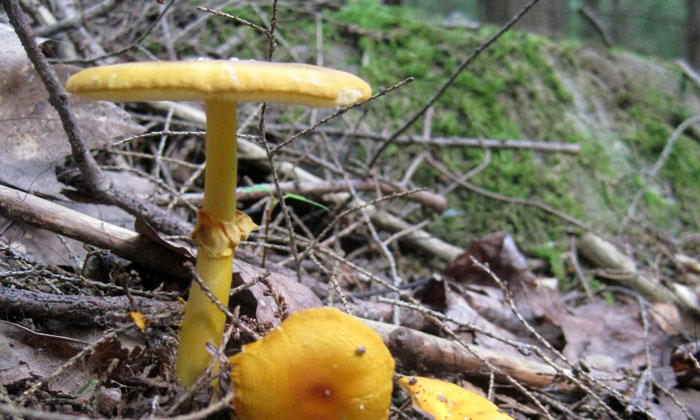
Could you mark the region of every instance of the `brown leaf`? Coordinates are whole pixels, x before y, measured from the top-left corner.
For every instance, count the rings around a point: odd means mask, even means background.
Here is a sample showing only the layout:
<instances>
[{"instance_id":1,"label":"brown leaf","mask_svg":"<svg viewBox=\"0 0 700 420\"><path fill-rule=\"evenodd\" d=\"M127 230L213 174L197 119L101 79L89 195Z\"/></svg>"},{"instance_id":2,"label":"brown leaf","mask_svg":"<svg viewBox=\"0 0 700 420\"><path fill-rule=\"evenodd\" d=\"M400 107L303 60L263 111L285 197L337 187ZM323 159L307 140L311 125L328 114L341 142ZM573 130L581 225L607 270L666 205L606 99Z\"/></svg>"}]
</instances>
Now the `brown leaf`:
<instances>
[{"instance_id":1,"label":"brown leaf","mask_svg":"<svg viewBox=\"0 0 700 420\"><path fill-rule=\"evenodd\" d=\"M254 300L240 301L241 297L234 297L238 304L248 304L248 310L253 309L255 318L260 324L269 322L276 326L282 321L275 316L281 309L277 302L281 299L286 306L283 312L289 314L313 307L322 307L323 305L319 298L308 288L290 277L278 272L273 272L266 278L272 290L262 283L258 283L250 288ZM239 259L234 259L234 270L237 274L234 278L234 285L251 282L266 271ZM251 304L256 306L250 309Z\"/></svg>"},{"instance_id":2,"label":"brown leaf","mask_svg":"<svg viewBox=\"0 0 700 420\"><path fill-rule=\"evenodd\" d=\"M627 304L623 301L612 305L602 301L570 309L570 315L559 319L567 342L563 353L572 360L586 360L592 369L613 372L623 368L638 369L646 365L645 354L644 328L640 319L639 306L632 304ZM656 324L651 323L647 335L648 345L652 350L652 362L654 366L662 366L668 363L672 348L676 340L663 333Z\"/></svg>"},{"instance_id":3,"label":"brown leaf","mask_svg":"<svg viewBox=\"0 0 700 420\"><path fill-rule=\"evenodd\" d=\"M36 333L17 324L0 320L0 362L0 384L6 385L38 377L48 376L83 349L87 344L86 342L53 335ZM76 380L83 383L76 388L62 386L58 386L59 390L66 392L75 391L88 380L88 375L84 375Z\"/></svg>"},{"instance_id":4,"label":"brown leaf","mask_svg":"<svg viewBox=\"0 0 700 420\"><path fill-rule=\"evenodd\" d=\"M475 284L496 287L496 283L479 267L473 263L471 257L482 263L486 264L507 287L520 314L557 348L562 348L561 338L560 319L566 316L566 311L558 291L541 285L528 267L526 258L519 250L512 237L504 232L498 232L487 235L480 239L471 243L466 251L450 263L444 274L459 283ZM521 326L516 326L519 331L510 331L516 334L523 333ZM501 324L515 325L505 318Z\"/></svg>"},{"instance_id":5,"label":"brown leaf","mask_svg":"<svg viewBox=\"0 0 700 420\"><path fill-rule=\"evenodd\" d=\"M674 349L671 357L670 362L679 384L690 387L700 389L700 373L695 366L700 357L700 341L696 341L681 345Z\"/></svg>"},{"instance_id":6,"label":"brown leaf","mask_svg":"<svg viewBox=\"0 0 700 420\"><path fill-rule=\"evenodd\" d=\"M47 195L60 196L61 185L56 181L54 168L70 153L70 148L57 113L48 102L48 94L41 80L28 59L12 28L5 24L0 24L0 72L3 76L0 80L0 130L3 134L0 138L0 150L4 151L0 159L0 182L25 190L30 190ZM139 133L144 130L126 112L112 103L89 101L70 96L70 104L81 129L88 148L95 148L105 146L115 139ZM65 83L68 77L78 69L72 66L57 64L54 68L60 80Z\"/></svg>"},{"instance_id":7,"label":"brown leaf","mask_svg":"<svg viewBox=\"0 0 700 420\"><path fill-rule=\"evenodd\" d=\"M511 236L503 232L496 232L485 236L477 241L473 241L465 252L454 259L444 271L445 275L460 282L466 282L493 285L493 281L479 268L472 263L471 256L482 263L488 264L489 268L503 281L512 286L524 282L531 282L534 277L528 268L527 260L520 252Z\"/></svg>"}]
</instances>

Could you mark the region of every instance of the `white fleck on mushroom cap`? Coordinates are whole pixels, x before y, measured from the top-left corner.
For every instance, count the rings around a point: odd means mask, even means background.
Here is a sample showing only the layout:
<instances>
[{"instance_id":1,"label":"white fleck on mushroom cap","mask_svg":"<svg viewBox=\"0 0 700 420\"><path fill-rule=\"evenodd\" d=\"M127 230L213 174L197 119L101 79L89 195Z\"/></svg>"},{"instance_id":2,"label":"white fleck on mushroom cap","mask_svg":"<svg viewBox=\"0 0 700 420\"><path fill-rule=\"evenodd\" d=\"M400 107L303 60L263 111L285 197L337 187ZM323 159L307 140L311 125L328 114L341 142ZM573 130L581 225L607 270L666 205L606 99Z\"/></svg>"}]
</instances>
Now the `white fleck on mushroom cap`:
<instances>
[{"instance_id":1,"label":"white fleck on mushroom cap","mask_svg":"<svg viewBox=\"0 0 700 420\"><path fill-rule=\"evenodd\" d=\"M322 107L349 105L371 97L371 88L365 81L347 72L306 64L265 62L250 60L189 60L177 62L145 62L111 65L92 68L81 71L70 78L67 83L67 90L87 98L117 101L149 101L154 100L195 101L218 100L285 103Z\"/></svg>"}]
</instances>

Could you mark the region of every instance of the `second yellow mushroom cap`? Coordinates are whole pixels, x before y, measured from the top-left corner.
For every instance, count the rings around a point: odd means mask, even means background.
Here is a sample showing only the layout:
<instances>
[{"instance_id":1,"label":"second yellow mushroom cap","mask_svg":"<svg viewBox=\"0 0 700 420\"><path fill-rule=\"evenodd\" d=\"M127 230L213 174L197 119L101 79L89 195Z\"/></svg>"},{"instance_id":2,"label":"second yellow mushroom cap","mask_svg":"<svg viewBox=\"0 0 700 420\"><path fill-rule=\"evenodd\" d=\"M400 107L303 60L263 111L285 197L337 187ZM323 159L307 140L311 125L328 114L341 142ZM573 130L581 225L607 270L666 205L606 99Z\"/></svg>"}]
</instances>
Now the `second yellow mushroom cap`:
<instances>
[{"instance_id":1,"label":"second yellow mushroom cap","mask_svg":"<svg viewBox=\"0 0 700 420\"><path fill-rule=\"evenodd\" d=\"M278 327L261 340L244 346L242 352L232 357L232 377L235 391L234 408L240 420L387 420L393 385L394 360L379 335L358 319L332 308L315 308L293 314Z\"/></svg>"}]
</instances>

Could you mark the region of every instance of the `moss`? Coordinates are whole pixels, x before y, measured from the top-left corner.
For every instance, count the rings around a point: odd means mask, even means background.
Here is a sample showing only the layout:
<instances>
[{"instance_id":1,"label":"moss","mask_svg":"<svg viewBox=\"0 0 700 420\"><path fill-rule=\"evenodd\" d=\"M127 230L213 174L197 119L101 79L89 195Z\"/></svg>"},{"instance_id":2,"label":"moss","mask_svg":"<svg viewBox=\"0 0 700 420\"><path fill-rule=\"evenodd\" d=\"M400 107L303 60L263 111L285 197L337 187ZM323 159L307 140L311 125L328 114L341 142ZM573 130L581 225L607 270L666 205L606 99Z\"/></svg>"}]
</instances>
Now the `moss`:
<instances>
[{"instance_id":1,"label":"moss","mask_svg":"<svg viewBox=\"0 0 700 420\"><path fill-rule=\"evenodd\" d=\"M561 243L551 242L546 242L529 248L528 253L547 261L551 272L559 281L559 287L563 290L567 290L572 286L572 282L566 270L563 256L565 251L564 247Z\"/></svg>"},{"instance_id":2,"label":"moss","mask_svg":"<svg viewBox=\"0 0 700 420\"><path fill-rule=\"evenodd\" d=\"M620 82L613 89L580 58L584 46L576 41L553 42L540 36L510 30L468 66L435 104L432 120L432 135L480 138L545 140L580 143L582 152L575 156L521 151L493 150L489 167L469 181L488 190L516 198L540 201L605 230L615 232L639 186L644 184L638 176L655 162L675 126L690 115L673 93L651 87L632 70L626 80L616 58L628 53L620 51L598 54L600 65ZM416 81L374 102L364 120L368 126L392 131L424 104L481 42L496 33L497 28L485 27L478 31L452 30L428 23L409 8L386 8L377 0L358 0L339 10L324 10L324 46L328 59L334 66L351 69L370 82L375 92L413 75ZM458 245L466 245L471 238L498 230L507 230L523 243L561 243L571 225L539 209L497 201L460 188L448 197L451 212L444 216L436 216L430 227L436 235ZM640 201L640 212L659 226L673 230L700 229L700 190L695 185L700 176L700 146L686 134L679 140L654 185ZM277 30L293 45L315 45L315 23L311 15L288 11ZM454 173L464 174L484 161L483 150L443 148L433 150ZM412 160L420 147L390 146L384 153L391 171ZM251 29L230 25L228 29L214 25L211 38L250 35ZM265 38L254 34L238 56L255 57L255 48L265 49ZM438 174L424 165L413 178L416 183L430 187ZM698 95L698 89L684 84L679 75L677 85L682 95ZM257 21L249 6L229 12ZM299 53L302 59L313 61L315 52L311 47ZM285 107L283 117L291 121L300 113ZM350 152L362 158L368 152L359 146ZM421 133L423 120L410 129L412 133ZM278 48L277 60L287 59L284 48ZM644 57L624 58L646 64ZM678 71L672 66L662 66L667 71Z\"/></svg>"},{"instance_id":3,"label":"moss","mask_svg":"<svg viewBox=\"0 0 700 420\"><path fill-rule=\"evenodd\" d=\"M662 196L658 191L663 189L664 185L657 180L650 180L652 188L647 188L644 194L642 210L655 223L661 227L676 232L688 227L697 230L700 226L700 191L697 187L697 181L700 177L700 146L685 134L678 139L660 173L663 181L668 182L668 192ZM631 100L634 105L629 108L630 121L624 128L624 139L635 148L639 155L640 166L647 168L654 164L661 154L676 126L691 115L689 111L681 106L671 95L656 90L647 86L644 90L632 90Z\"/></svg>"},{"instance_id":4,"label":"moss","mask_svg":"<svg viewBox=\"0 0 700 420\"><path fill-rule=\"evenodd\" d=\"M557 77L549 56L554 44L542 37L516 32L508 32L458 76L451 88L446 91L437 103L432 122L433 135L505 139L545 136L556 138L568 129L563 126L545 127L546 121L560 121L563 105L573 100ZM386 101L387 118L402 120L413 112L438 89L468 54L485 39L495 33L496 28L486 28L479 32L446 31L424 23L402 9L391 9L391 14L375 1L364 0L333 16L333 18L387 34L385 39L361 37L358 44L369 57L368 65L361 69L362 75L376 87L389 85L408 76L414 76L416 81ZM503 194L526 199L534 197L578 215L582 214L568 187L568 181L553 172L541 180L541 167L549 165L564 166L571 160L505 150L493 152L490 166L471 181L484 188ZM437 219L434 227L437 233L444 232L446 240L465 245L468 238L463 234L478 235L500 229L518 233L528 232L543 239L562 222L536 209L501 203L469 193L468 198L453 200L453 207L468 215L466 222L449 217ZM483 161L483 152L451 148L440 150L440 156L454 173L465 173ZM521 112L524 108L529 114L523 118ZM513 93L517 88L523 88L520 94ZM430 179L430 173L420 178ZM386 151L397 154L401 150Z\"/></svg>"}]
</instances>

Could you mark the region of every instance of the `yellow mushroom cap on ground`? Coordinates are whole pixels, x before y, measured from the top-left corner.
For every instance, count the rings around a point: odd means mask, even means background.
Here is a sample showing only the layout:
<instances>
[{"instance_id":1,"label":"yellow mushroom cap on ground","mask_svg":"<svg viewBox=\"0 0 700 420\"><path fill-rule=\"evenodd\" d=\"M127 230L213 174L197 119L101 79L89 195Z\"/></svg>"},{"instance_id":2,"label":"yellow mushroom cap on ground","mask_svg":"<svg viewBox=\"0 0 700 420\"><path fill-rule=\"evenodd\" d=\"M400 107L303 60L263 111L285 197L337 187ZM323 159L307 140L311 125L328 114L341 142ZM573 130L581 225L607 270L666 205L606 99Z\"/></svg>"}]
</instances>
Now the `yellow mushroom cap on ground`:
<instances>
[{"instance_id":1,"label":"yellow mushroom cap on ground","mask_svg":"<svg viewBox=\"0 0 700 420\"><path fill-rule=\"evenodd\" d=\"M379 335L358 319L332 308L315 308L293 314L261 340L244 346L242 353L232 356L232 377L235 393L234 408L240 420L387 420L393 385L394 360Z\"/></svg>"},{"instance_id":2,"label":"yellow mushroom cap on ground","mask_svg":"<svg viewBox=\"0 0 700 420\"><path fill-rule=\"evenodd\" d=\"M397 381L399 385L411 394L412 404L414 408L431 415L436 420L514 420L509 416L500 412L497 406L485 398L452 383L434 379L414 376L410 377L402 377Z\"/></svg>"}]
</instances>

